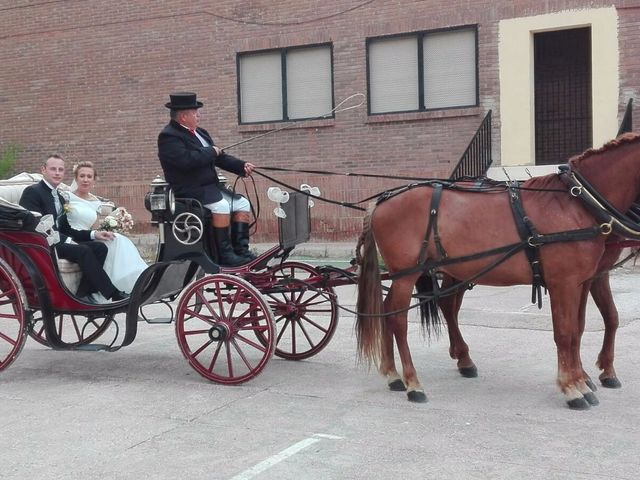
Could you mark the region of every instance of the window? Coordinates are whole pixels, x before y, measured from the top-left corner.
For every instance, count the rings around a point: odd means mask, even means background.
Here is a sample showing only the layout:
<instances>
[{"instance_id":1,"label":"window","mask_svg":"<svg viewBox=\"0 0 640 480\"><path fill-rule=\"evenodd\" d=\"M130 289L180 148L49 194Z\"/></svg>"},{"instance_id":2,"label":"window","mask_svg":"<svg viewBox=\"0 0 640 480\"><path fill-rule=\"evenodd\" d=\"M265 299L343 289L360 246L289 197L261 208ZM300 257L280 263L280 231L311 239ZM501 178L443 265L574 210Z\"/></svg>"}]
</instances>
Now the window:
<instances>
[{"instance_id":1,"label":"window","mask_svg":"<svg viewBox=\"0 0 640 480\"><path fill-rule=\"evenodd\" d=\"M238 65L239 123L250 123L310 119L325 115L333 109L332 60L332 52L330 44L321 46L302 47L238 54Z\"/></svg>"},{"instance_id":2,"label":"window","mask_svg":"<svg viewBox=\"0 0 640 480\"><path fill-rule=\"evenodd\" d=\"M477 27L464 27L454 29L389 37L368 39L367 46L369 101L369 114L415 111L474 106L478 105L477 82Z\"/></svg>"}]
</instances>

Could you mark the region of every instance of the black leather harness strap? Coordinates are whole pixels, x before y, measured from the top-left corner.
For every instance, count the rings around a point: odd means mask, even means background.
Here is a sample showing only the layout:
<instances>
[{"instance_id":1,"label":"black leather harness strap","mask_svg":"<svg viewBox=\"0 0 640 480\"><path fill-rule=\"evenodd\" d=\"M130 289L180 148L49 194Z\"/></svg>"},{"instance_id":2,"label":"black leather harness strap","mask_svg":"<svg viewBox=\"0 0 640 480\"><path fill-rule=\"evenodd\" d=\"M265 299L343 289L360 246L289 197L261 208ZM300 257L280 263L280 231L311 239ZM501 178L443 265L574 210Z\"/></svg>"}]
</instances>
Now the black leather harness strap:
<instances>
[{"instance_id":1,"label":"black leather harness strap","mask_svg":"<svg viewBox=\"0 0 640 480\"><path fill-rule=\"evenodd\" d=\"M590 240L599 235L608 234L603 224L587 228L543 234L538 233L533 224L525 213L520 194L521 188L517 182L511 182L506 186L506 190L509 195L513 217L521 240L519 242L459 257L449 258L441 242L437 226L439 207L443 188L452 189L452 185L445 182L432 182L427 184L408 186L411 188L424 185L433 188L430 206L428 224L416 265L387 275L389 280L420 272L429 274L433 280L433 290L430 297L436 299L443 295L447 295L459 290L462 286L474 281L522 250L524 250L532 270L532 303L542 306L542 288L545 284L539 256L539 247L548 244L562 242ZM468 262L497 255L501 257L491 263L470 278L459 282L445 290L440 290L435 273L441 267ZM428 247L432 232L437 251L438 258L428 259ZM381 202L394 195L390 195L381 199Z\"/></svg>"},{"instance_id":2,"label":"black leather harness strap","mask_svg":"<svg viewBox=\"0 0 640 480\"><path fill-rule=\"evenodd\" d=\"M433 230L434 241L439 255L439 261L448 257L442 245L438 230L437 222L438 216L438 211L443 189L443 185L439 183L435 183L433 186L433 192L431 200L428 223L427 228L418 259L418 264L424 264L427 257L427 251L431 234Z\"/></svg>"},{"instance_id":3,"label":"black leather harness strap","mask_svg":"<svg viewBox=\"0 0 640 480\"><path fill-rule=\"evenodd\" d=\"M544 284L544 280L539 257L539 244L529 241L538 235L532 223L525 213L522 202L517 182L513 182L509 187L509 198L515 223L521 240L526 243L524 250L532 270L532 303L537 303L540 309L542 305L542 294L541 289Z\"/></svg>"},{"instance_id":4,"label":"black leather harness strap","mask_svg":"<svg viewBox=\"0 0 640 480\"><path fill-rule=\"evenodd\" d=\"M439 260L445 259L447 255L442 246L437 225L438 211L443 189L442 183L434 183L430 206L428 223L425 235L418 258L417 267L424 265L427 259L429 240L433 230L434 242L439 256ZM436 275L430 275L432 282L432 292L436 297L439 296L440 287Z\"/></svg>"}]
</instances>

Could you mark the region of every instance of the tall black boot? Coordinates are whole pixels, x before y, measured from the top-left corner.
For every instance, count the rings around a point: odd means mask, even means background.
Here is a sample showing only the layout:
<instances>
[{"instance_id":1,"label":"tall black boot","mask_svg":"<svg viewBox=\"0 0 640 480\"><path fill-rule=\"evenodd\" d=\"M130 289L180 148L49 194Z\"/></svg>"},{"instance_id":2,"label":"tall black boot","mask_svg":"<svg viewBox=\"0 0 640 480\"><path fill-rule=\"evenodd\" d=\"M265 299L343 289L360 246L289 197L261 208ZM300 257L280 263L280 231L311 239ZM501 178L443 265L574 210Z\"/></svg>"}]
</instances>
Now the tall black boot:
<instances>
[{"instance_id":1,"label":"tall black boot","mask_svg":"<svg viewBox=\"0 0 640 480\"><path fill-rule=\"evenodd\" d=\"M231 240L235 254L250 261L254 260L256 257L249 249L249 224L244 222L237 222L235 221L231 223Z\"/></svg>"},{"instance_id":2,"label":"tall black boot","mask_svg":"<svg viewBox=\"0 0 640 480\"><path fill-rule=\"evenodd\" d=\"M248 262L248 260L235 254L229 237L229 231L228 227L214 227L212 228L217 249L218 257L218 263L222 266L226 266L233 267L242 265Z\"/></svg>"}]
</instances>

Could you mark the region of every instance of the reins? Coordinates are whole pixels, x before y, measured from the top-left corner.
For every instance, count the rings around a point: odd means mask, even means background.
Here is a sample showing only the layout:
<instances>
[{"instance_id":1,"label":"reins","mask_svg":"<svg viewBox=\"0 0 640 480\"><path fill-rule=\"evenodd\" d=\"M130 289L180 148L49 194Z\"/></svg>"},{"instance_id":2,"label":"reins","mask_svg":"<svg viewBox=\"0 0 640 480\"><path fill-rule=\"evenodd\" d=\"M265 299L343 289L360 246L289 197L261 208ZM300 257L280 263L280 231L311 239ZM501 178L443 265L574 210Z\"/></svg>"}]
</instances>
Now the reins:
<instances>
[{"instance_id":1,"label":"reins","mask_svg":"<svg viewBox=\"0 0 640 480\"><path fill-rule=\"evenodd\" d=\"M614 229L622 235L640 239L640 225L634 231L634 219L620 213L595 191L582 176L562 166L559 175L567 183L566 177L571 179L569 192L572 196L583 198L595 211L597 220L605 219L604 223L587 228L542 234L537 232L525 213L519 195L519 190L546 192L567 192L567 189L556 189L524 187L518 182L501 182L482 177L464 177L456 180L346 172L342 173L322 170L292 169L280 167L255 167L254 172L263 177L290 190L310 196L320 201L362 211L366 211L360 204L376 199L378 203L408 190L421 186L433 188L439 193L444 189L473 193L509 193L514 218L521 241L486 251L449 259L439 241L437 230L437 205L432 204L425 240L419 261L415 266L387 275L389 280L419 272L428 272L433 279L433 295L417 294L418 302L408 308L385 313L385 316L403 313L468 287L476 280L521 251L525 251L532 270L532 303L542 306L541 289L544 283L539 257L539 248L544 245L561 242L589 240L599 235L609 235ZM392 188L355 202L340 201L316 196L272 177L260 170L301 173L328 176L339 176L409 180L417 182ZM443 290L439 288L435 274L439 267L476 260L501 254L503 255L467 279L459 281ZM433 231L440 259L426 261L426 246ZM359 313L341 306L343 310L353 314ZM351 279L347 271L342 271L344 275Z\"/></svg>"},{"instance_id":2,"label":"reins","mask_svg":"<svg viewBox=\"0 0 640 480\"><path fill-rule=\"evenodd\" d=\"M265 167L256 167L253 172L289 190L310 196L319 201L361 211L367 210L359 205L378 198L378 202L414 187L421 186L432 186L436 184L446 185L447 189L477 193L497 193L504 192L508 187L507 183L490 179L486 177L462 177L456 180L427 177L399 176L344 172L337 172L318 170L291 169L282 167ZM296 173L302 173L329 176L340 176L387 179L394 180L410 180L418 182L410 184L398 186L379 192L360 200L353 202L340 201L312 195L307 191L303 191L292 185L277 179L263 172L262 170ZM524 187L520 186L514 187L520 190L546 192L563 192L567 190ZM474 183L474 185L467 186L459 185L460 182L465 183Z\"/></svg>"}]
</instances>

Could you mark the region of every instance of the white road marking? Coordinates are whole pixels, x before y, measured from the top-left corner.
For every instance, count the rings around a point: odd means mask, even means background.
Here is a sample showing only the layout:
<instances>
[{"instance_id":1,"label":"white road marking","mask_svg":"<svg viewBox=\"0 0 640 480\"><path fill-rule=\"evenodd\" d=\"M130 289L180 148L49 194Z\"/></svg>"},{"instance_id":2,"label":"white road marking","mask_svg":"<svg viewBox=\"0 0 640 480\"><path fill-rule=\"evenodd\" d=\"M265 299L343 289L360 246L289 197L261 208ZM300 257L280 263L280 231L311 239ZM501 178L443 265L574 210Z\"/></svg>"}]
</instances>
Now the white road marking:
<instances>
[{"instance_id":1,"label":"white road marking","mask_svg":"<svg viewBox=\"0 0 640 480\"><path fill-rule=\"evenodd\" d=\"M309 437L293 445L270 457L248 469L233 477L229 480L248 480L253 478L264 471L294 455L309 446L318 442L322 439L330 439L337 440L343 438L338 436L326 434L315 434L311 437Z\"/></svg>"}]
</instances>

